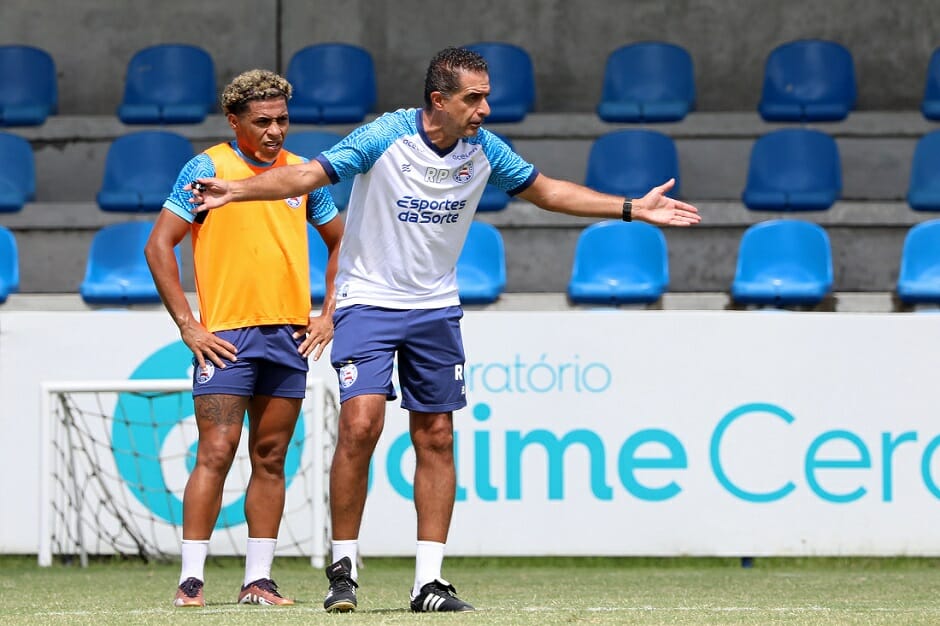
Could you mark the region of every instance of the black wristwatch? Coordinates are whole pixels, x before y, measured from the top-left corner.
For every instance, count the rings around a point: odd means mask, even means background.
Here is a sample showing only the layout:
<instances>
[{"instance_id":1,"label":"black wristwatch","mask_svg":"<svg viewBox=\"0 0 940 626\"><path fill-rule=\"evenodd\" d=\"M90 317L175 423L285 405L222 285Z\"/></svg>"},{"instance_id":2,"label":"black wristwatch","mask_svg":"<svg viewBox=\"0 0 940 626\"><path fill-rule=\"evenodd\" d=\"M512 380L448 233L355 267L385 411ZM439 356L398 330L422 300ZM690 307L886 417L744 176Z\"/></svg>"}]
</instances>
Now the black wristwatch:
<instances>
[{"instance_id":1,"label":"black wristwatch","mask_svg":"<svg viewBox=\"0 0 940 626\"><path fill-rule=\"evenodd\" d=\"M632 222L632 199L626 198L623 203L622 220L626 222Z\"/></svg>"}]
</instances>

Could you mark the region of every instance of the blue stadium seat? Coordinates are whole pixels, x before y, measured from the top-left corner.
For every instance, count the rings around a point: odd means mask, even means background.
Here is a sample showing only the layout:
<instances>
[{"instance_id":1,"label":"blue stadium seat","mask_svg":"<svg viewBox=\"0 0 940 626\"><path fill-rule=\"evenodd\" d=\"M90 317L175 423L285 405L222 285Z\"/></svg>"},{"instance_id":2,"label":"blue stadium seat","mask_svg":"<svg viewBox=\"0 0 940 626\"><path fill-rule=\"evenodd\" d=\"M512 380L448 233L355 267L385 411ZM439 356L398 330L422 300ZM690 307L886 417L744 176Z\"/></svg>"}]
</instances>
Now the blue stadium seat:
<instances>
[{"instance_id":1,"label":"blue stadium seat","mask_svg":"<svg viewBox=\"0 0 940 626\"><path fill-rule=\"evenodd\" d=\"M693 59L687 50L677 45L663 42L649 41L625 45L612 52L606 61L601 99L597 107L597 114L603 120L609 122L668 122L681 120L695 108L696 96Z\"/></svg>"},{"instance_id":2,"label":"blue stadium seat","mask_svg":"<svg viewBox=\"0 0 940 626\"><path fill-rule=\"evenodd\" d=\"M900 300L907 304L932 303L940 303L940 218L920 223L910 228L905 238L902 250L899 275L897 285L897 293Z\"/></svg>"},{"instance_id":3,"label":"blue stadium seat","mask_svg":"<svg viewBox=\"0 0 940 626\"><path fill-rule=\"evenodd\" d=\"M856 79L853 56L847 48L837 42L815 39L804 39L785 43L772 50L766 61L764 81L758 111L765 121L838 121L846 118L855 105L857 96Z\"/></svg>"},{"instance_id":4,"label":"blue stadium seat","mask_svg":"<svg viewBox=\"0 0 940 626\"><path fill-rule=\"evenodd\" d=\"M800 220L770 220L753 225L744 232L739 247L736 270L731 289L732 300L739 304L769 305L779 307L790 305L817 305L832 291L833 273L830 240L825 230L817 224Z\"/></svg>"},{"instance_id":5,"label":"blue stadium seat","mask_svg":"<svg viewBox=\"0 0 940 626\"><path fill-rule=\"evenodd\" d=\"M503 292L506 282L506 267L504 246L502 236L497 228L487 223L475 221L471 223L466 241L459 257L456 268L459 295L462 304L485 304L495 302Z\"/></svg>"},{"instance_id":6,"label":"blue stadium seat","mask_svg":"<svg viewBox=\"0 0 940 626\"><path fill-rule=\"evenodd\" d=\"M144 255L144 248L154 224L148 221L136 221L112 224L102 227L93 238L87 261L84 279L79 288L83 301L89 304L108 305L122 305L161 302ZM179 247L175 251L179 264Z\"/></svg>"},{"instance_id":7,"label":"blue stadium seat","mask_svg":"<svg viewBox=\"0 0 940 626\"><path fill-rule=\"evenodd\" d=\"M195 154L191 142L185 137L174 132L156 130L129 133L115 139L109 148L106 159L102 185L97 195L97 202L101 210L123 212L160 212L182 168Z\"/></svg>"},{"instance_id":8,"label":"blue stadium seat","mask_svg":"<svg viewBox=\"0 0 940 626\"><path fill-rule=\"evenodd\" d=\"M17 245L13 233L7 228L0 224L0 303L5 302L10 294L18 292L19 286L19 262Z\"/></svg>"},{"instance_id":9,"label":"blue stadium seat","mask_svg":"<svg viewBox=\"0 0 940 626\"><path fill-rule=\"evenodd\" d=\"M832 137L821 131L803 128L775 130L758 138L752 146L746 185L741 197L748 209L781 211L824 210L829 208L840 198L842 190L841 160L837 144Z\"/></svg>"},{"instance_id":10,"label":"blue stadium seat","mask_svg":"<svg viewBox=\"0 0 940 626\"><path fill-rule=\"evenodd\" d=\"M56 114L58 110L58 89L55 63L51 55L42 49L23 45L1 45L0 50L0 126L32 126L44 124L48 116Z\"/></svg>"},{"instance_id":11,"label":"blue stadium seat","mask_svg":"<svg viewBox=\"0 0 940 626\"><path fill-rule=\"evenodd\" d=\"M930 132L919 139L916 145L912 162L910 180L907 195L908 204L912 209L922 211L940 211L940 130Z\"/></svg>"},{"instance_id":12,"label":"blue stadium seat","mask_svg":"<svg viewBox=\"0 0 940 626\"><path fill-rule=\"evenodd\" d=\"M359 123L372 111L376 101L376 80L373 58L367 50L359 46L342 43L322 43L308 46L296 52L291 58L287 68L286 77L293 87L293 94L288 104L291 121L295 123L326 124Z\"/></svg>"},{"instance_id":13,"label":"blue stadium seat","mask_svg":"<svg viewBox=\"0 0 940 626\"><path fill-rule=\"evenodd\" d=\"M36 186L35 161L31 145L27 140L19 136L8 133L0 133L0 212L15 212L21 210L26 203L35 200Z\"/></svg>"},{"instance_id":14,"label":"blue stadium seat","mask_svg":"<svg viewBox=\"0 0 940 626\"><path fill-rule=\"evenodd\" d=\"M214 61L210 54L201 47L181 44L159 44L138 50L128 63L123 98L116 112L121 121L127 124L192 124L201 122L218 107Z\"/></svg>"},{"instance_id":15,"label":"blue stadium seat","mask_svg":"<svg viewBox=\"0 0 940 626\"><path fill-rule=\"evenodd\" d=\"M642 222L627 222L607 220L587 226L580 235L575 250L571 277L568 286L568 294L571 302L578 303L614 305L628 303L650 303L658 301L668 288L669 276L667 246L665 238L659 228Z\"/></svg>"},{"instance_id":16,"label":"blue stadium seat","mask_svg":"<svg viewBox=\"0 0 940 626\"><path fill-rule=\"evenodd\" d=\"M926 74L924 94L921 106L921 111L926 118L931 120L940 121L940 46L933 51L930 58Z\"/></svg>"},{"instance_id":17,"label":"blue stadium seat","mask_svg":"<svg viewBox=\"0 0 940 626\"><path fill-rule=\"evenodd\" d=\"M311 300L315 302L322 302L325 298L326 291L325 284L325 276L328 260L328 250L319 233L314 226L308 223L308 245L310 276Z\"/></svg>"},{"instance_id":18,"label":"blue stadium seat","mask_svg":"<svg viewBox=\"0 0 940 626\"><path fill-rule=\"evenodd\" d=\"M486 119L487 123L499 123L518 122L524 119L526 115L534 110L536 97L534 68L530 55L525 49L513 44L498 42L479 42L465 47L480 54L487 62L491 92L487 100L492 112Z\"/></svg>"},{"instance_id":19,"label":"blue stadium seat","mask_svg":"<svg viewBox=\"0 0 940 626\"><path fill-rule=\"evenodd\" d=\"M636 129L628 129L604 134L595 140L589 153L585 185L598 191L635 198L643 197L652 187L662 184L671 178L676 178L676 184L669 193L669 197L679 197L680 187L678 156L675 144L671 137L656 131Z\"/></svg>"},{"instance_id":20,"label":"blue stadium seat","mask_svg":"<svg viewBox=\"0 0 940 626\"><path fill-rule=\"evenodd\" d=\"M328 131L315 131L294 131L289 133L285 140L284 147L289 151L312 160L323 151L331 147L344 137L339 134ZM329 190L337 207L341 211L347 209L353 181L349 179L330 186Z\"/></svg>"},{"instance_id":21,"label":"blue stadium seat","mask_svg":"<svg viewBox=\"0 0 940 626\"><path fill-rule=\"evenodd\" d=\"M492 184L487 184L481 197L477 210L481 212L494 211L502 210L506 208L511 199L509 195ZM514 148L511 141L508 137L501 135L497 135L512 149Z\"/></svg>"}]
</instances>

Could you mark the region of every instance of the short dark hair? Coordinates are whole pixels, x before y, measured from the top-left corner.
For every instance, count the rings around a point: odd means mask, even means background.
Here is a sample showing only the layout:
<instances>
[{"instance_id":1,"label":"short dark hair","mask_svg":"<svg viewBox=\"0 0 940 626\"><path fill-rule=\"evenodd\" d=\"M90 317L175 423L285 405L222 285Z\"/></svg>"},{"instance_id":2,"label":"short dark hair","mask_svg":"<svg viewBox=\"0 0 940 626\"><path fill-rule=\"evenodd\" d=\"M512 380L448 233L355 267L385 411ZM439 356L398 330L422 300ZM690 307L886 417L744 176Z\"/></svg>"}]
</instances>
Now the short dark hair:
<instances>
[{"instance_id":1,"label":"short dark hair","mask_svg":"<svg viewBox=\"0 0 940 626\"><path fill-rule=\"evenodd\" d=\"M430 96L432 92L438 91L446 95L451 95L459 89L459 75L460 71L479 72L489 72L485 59L479 54L469 49L456 47L449 47L440 51L432 58L427 71L424 92L424 99L426 108L430 108L431 104Z\"/></svg>"}]
</instances>

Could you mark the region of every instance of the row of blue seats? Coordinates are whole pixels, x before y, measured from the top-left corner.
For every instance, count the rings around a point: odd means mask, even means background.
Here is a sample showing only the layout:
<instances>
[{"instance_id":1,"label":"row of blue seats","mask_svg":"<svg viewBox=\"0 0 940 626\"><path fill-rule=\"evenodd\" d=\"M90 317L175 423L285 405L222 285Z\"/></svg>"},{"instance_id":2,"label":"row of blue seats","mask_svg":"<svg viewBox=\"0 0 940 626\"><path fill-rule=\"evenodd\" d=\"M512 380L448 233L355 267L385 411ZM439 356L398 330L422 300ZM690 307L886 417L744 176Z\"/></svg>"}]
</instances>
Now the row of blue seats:
<instances>
[{"instance_id":1,"label":"row of blue seats","mask_svg":"<svg viewBox=\"0 0 940 626\"><path fill-rule=\"evenodd\" d=\"M121 121L128 124L200 124L208 115L219 111L215 64L210 54L199 46L180 44L160 44L141 49L132 56L126 70L123 95L116 112ZM295 89L289 110L293 121L303 123L353 123L362 121L374 106L376 97L374 68L371 55L362 48L345 44L319 44L300 51L292 58L286 74ZM26 45L0 45L0 126L26 126L43 124L48 116L58 113L58 87L54 60L46 50Z\"/></svg>"},{"instance_id":2,"label":"row of blue seats","mask_svg":"<svg viewBox=\"0 0 940 626\"><path fill-rule=\"evenodd\" d=\"M750 226L741 237L731 295L735 304L780 307L817 305L833 291L832 251L825 228L805 220L770 220ZM666 240L659 228L640 222L601 221L583 229L576 246L567 293L573 303L609 305L657 302L669 288L669 272ZM160 302L142 251L154 224L148 221L116 223L103 228L94 236L79 291L85 303L96 305L122 305ZM485 304L497 301L506 286L506 266L503 239L497 227L474 220L457 265L458 287L463 304ZM897 289L898 299L907 304L940 303L940 218L910 227L903 246ZM18 251L13 233L0 225L0 304L19 289ZM308 233L312 301L323 301L327 250L313 228Z\"/></svg>"},{"instance_id":3,"label":"row of blue seats","mask_svg":"<svg viewBox=\"0 0 940 626\"><path fill-rule=\"evenodd\" d=\"M746 228L740 240L735 272L730 289L731 300L739 306L816 307L833 291L833 271L832 252L828 234L822 226L805 220L788 219L764 221ZM668 289L669 275L666 240L659 228L647 224L606 221L593 224L582 231L576 247L568 294L572 302L605 305L628 303L650 303L658 301ZM907 305L928 303L940 304L940 219L923 222L910 228L903 243L897 289L898 300Z\"/></svg>"},{"instance_id":4,"label":"row of blue seats","mask_svg":"<svg viewBox=\"0 0 940 626\"><path fill-rule=\"evenodd\" d=\"M779 45L767 55L758 112L767 121L835 121L843 119L855 108L857 93L855 65L851 52L839 42L816 39L800 39ZM697 106L693 58L684 47L667 42L647 41L624 45L609 54L605 66L601 99L595 110L602 120L612 122L665 122L681 120ZM198 123L217 109L216 67L210 54L202 47L180 44L160 44L141 49L128 61L123 98L116 113L125 124ZM323 43L308 46L291 55L286 74L295 91L288 110L294 123L336 124L361 122L376 106L376 77L372 53L359 46L342 43ZM58 110L58 94L54 60L46 51L30 46L0 45L0 125L39 125ZM518 122L535 109L536 83L533 63L528 52L518 45L504 42L481 42L467 46L485 56L491 73L490 123ZM936 49L929 60L921 109L928 119L940 120L940 48Z\"/></svg>"},{"instance_id":5,"label":"row of blue seats","mask_svg":"<svg viewBox=\"0 0 940 626\"><path fill-rule=\"evenodd\" d=\"M842 196L842 166L837 144L829 134L810 128L784 128L765 134L755 141L751 151L747 181L741 197L746 207L755 210L826 210ZM190 140L171 131L138 131L117 138L108 150L102 184L96 198L101 210L128 212L159 211L183 164L195 154ZM674 177L677 182L671 193L678 198L682 192L677 148L672 138L655 130L628 129L604 134L593 143L588 159L584 184L599 191L639 198L650 188ZM35 197L35 170L30 143L18 136L0 132L0 212L16 212ZM908 203L914 210L940 210L940 130L923 135L915 147L907 196ZM284 144L288 150L311 159L341 139L341 135L326 131L301 131L289 134ZM480 211L500 210L508 206L509 196L489 185L480 204ZM329 188L339 209L345 209L351 189L351 181L345 181Z\"/></svg>"},{"instance_id":6,"label":"row of blue seats","mask_svg":"<svg viewBox=\"0 0 940 626\"><path fill-rule=\"evenodd\" d=\"M95 199L102 210L121 212L159 212L185 163L195 156L194 148L189 139L175 132L162 130L148 130L128 133L113 141L107 153L101 186ZM35 159L30 142L18 135L0 132L0 212L17 212L36 198L36 176ZM285 144L287 149L297 154L311 158L333 145L342 137L338 134L325 131L303 131L289 135ZM345 209L351 189L352 181L345 181L329 187L339 209Z\"/></svg>"}]
</instances>

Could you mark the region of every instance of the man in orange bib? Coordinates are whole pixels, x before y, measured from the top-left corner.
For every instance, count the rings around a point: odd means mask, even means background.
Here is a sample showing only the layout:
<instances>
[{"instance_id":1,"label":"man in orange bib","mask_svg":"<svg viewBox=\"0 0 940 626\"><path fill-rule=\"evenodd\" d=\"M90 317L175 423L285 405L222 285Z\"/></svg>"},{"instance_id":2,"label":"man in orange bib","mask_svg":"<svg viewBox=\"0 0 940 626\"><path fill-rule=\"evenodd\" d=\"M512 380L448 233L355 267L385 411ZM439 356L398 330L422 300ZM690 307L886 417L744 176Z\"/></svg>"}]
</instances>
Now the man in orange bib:
<instances>
[{"instance_id":1,"label":"man in orange bib","mask_svg":"<svg viewBox=\"0 0 940 626\"><path fill-rule=\"evenodd\" d=\"M306 388L309 355L317 359L333 337L334 281L343 226L328 190L320 189L300 196L272 201L254 201L203 217L192 215L191 193L183 188L206 175L237 181L285 165L304 163L306 159L282 149L289 123L287 103L292 87L283 77L265 70L251 70L236 77L223 91L220 102L236 140L211 147L185 164L156 222L144 252L164 304L180 331L181 338L194 354L193 391L198 440L196 464L188 480L183 500L182 570L174 602L176 606L204 606L204 568L210 537L222 505L223 486L245 427L252 470L245 497L248 540L244 583L238 596L238 603L282 605L294 603L281 595L270 574L285 498L285 459ZM315 227L327 246L326 298L318 315L311 311L307 221ZM200 319L195 318L186 298L173 249L188 233L191 237Z\"/></svg>"}]
</instances>

